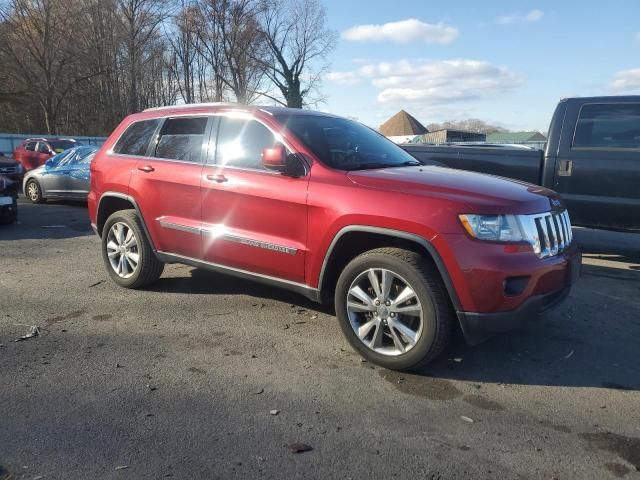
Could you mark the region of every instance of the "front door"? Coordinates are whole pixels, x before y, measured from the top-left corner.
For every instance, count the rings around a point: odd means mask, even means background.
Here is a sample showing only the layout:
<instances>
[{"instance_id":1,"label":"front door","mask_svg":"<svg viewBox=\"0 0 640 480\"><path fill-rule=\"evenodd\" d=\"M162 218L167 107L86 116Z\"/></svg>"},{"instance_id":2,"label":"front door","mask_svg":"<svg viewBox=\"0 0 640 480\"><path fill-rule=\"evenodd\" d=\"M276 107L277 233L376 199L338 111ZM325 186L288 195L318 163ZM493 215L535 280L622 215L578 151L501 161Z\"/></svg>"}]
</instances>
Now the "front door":
<instances>
[{"instance_id":1,"label":"front door","mask_svg":"<svg viewBox=\"0 0 640 480\"><path fill-rule=\"evenodd\" d=\"M209 117L204 116L168 118L164 120L148 148L146 158L139 159L131 177L130 190L137 200L149 231L158 251L180 255L191 258L201 258L201 241L200 237L201 217L200 179L206 146L203 141L208 130Z\"/></svg>"},{"instance_id":2,"label":"front door","mask_svg":"<svg viewBox=\"0 0 640 480\"><path fill-rule=\"evenodd\" d=\"M580 225L640 229L640 134L640 103L588 103L574 105L567 109L564 125L576 125L575 131L563 136L556 164L556 180L554 188L566 200L573 224Z\"/></svg>"},{"instance_id":3,"label":"front door","mask_svg":"<svg viewBox=\"0 0 640 480\"><path fill-rule=\"evenodd\" d=\"M304 266L306 251L307 219L307 197L308 177L293 178L263 169L261 155L263 149L277 143L274 133L262 123L250 117L222 116L219 121L216 149L212 151L204 168L202 178L203 255L206 261L279 279L300 283L304 282Z\"/></svg>"}]
</instances>

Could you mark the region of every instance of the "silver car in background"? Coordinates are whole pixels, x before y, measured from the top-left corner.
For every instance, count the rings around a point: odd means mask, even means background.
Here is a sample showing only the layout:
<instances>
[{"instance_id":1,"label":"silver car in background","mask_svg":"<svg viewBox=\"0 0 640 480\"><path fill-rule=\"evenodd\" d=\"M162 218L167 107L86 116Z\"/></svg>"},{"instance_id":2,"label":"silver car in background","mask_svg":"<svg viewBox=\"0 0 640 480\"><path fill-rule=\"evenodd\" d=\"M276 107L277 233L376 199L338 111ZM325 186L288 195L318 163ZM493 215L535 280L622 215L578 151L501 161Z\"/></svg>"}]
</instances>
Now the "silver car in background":
<instances>
[{"instance_id":1,"label":"silver car in background","mask_svg":"<svg viewBox=\"0 0 640 480\"><path fill-rule=\"evenodd\" d=\"M40 203L47 199L62 199L81 200L86 199L90 188L90 163L99 148L95 146L78 146L65 151L51 158L43 165L28 172L25 176L23 182L23 190L26 197L33 203Z\"/></svg>"}]
</instances>

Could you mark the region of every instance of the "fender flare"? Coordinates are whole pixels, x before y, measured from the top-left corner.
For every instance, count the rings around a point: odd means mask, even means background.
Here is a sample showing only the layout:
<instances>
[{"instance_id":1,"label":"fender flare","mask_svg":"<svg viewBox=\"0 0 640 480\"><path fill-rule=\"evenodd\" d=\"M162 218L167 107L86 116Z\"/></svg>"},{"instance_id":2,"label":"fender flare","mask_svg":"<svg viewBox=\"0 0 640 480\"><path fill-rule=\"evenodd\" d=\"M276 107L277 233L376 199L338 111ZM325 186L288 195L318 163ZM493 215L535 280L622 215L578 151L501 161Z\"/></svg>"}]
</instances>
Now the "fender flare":
<instances>
[{"instance_id":1,"label":"fender flare","mask_svg":"<svg viewBox=\"0 0 640 480\"><path fill-rule=\"evenodd\" d=\"M362 225L350 225L341 229L334 237L324 257L319 279L318 287L322 289L322 284L329 259L335 247L340 239L346 234L352 232L357 232L370 233L394 237L414 242L424 248L433 260L445 286L454 308L457 312L461 310L461 305L449 273L439 253L432 243L421 236L403 231L385 228Z\"/></svg>"},{"instance_id":2,"label":"fender flare","mask_svg":"<svg viewBox=\"0 0 640 480\"><path fill-rule=\"evenodd\" d=\"M154 253L157 253L157 250L152 239L141 211L137 203L134 198L129 195L118 192L112 191L107 191L102 194L98 202L97 214L97 218L99 218L103 200L110 197L125 200L132 204L138 215L142 224L145 233Z\"/></svg>"}]
</instances>

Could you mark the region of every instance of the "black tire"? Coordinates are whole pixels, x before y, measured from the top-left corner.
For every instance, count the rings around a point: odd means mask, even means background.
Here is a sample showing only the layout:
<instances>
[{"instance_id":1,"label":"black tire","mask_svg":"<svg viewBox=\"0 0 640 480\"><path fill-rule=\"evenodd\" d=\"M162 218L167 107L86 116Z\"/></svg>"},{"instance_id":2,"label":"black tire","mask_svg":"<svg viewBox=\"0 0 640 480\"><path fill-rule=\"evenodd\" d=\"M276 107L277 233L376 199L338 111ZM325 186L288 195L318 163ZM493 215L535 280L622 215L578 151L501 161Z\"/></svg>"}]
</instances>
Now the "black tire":
<instances>
[{"instance_id":1,"label":"black tire","mask_svg":"<svg viewBox=\"0 0 640 480\"><path fill-rule=\"evenodd\" d=\"M31 179L26 182L25 188L25 195L31 202L35 204L41 204L44 200L41 187L35 179Z\"/></svg>"},{"instance_id":2,"label":"black tire","mask_svg":"<svg viewBox=\"0 0 640 480\"><path fill-rule=\"evenodd\" d=\"M135 289L150 285L158 280L162 273L164 268L164 263L158 260L148 240L141 221L135 209L118 211L112 214L107 220L102 231L102 236L101 240L103 261L108 272L113 281L119 285L125 288ZM137 241L137 254L139 255L137 265L132 274L128 278L124 278L117 273L112 266L108 254L107 245L111 228L118 223L125 224L128 228L132 230Z\"/></svg>"},{"instance_id":3,"label":"black tire","mask_svg":"<svg viewBox=\"0 0 640 480\"><path fill-rule=\"evenodd\" d=\"M449 298L438 271L430 261L416 252L395 248L379 248L364 253L353 259L343 270L336 285L335 298L336 314L344 334L354 349L370 362L391 370L410 370L419 368L436 358L447 347L453 324L453 314ZM422 307L422 333L413 346L404 353L392 356L379 353L368 347L358 336L352 327L347 308L347 300L352 283L362 274L371 268L388 270L401 276L413 289Z\"/></svg>"}]
</instances>

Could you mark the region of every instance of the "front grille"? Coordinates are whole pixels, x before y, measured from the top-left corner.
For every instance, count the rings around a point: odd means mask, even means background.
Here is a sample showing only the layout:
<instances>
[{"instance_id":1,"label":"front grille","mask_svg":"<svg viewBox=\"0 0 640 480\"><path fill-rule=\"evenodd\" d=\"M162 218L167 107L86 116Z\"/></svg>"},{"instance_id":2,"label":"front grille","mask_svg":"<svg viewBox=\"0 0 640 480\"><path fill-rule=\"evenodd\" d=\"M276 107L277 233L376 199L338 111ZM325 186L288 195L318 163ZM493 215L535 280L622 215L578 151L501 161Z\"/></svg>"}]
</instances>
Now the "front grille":
<instances>
[{"instance_id":1,"label":"front grille","mask_svg":"<svg viewBox=\"0 0 640 480\"><path fill-rule=\"evenodd\" d=\"M569 216L567 210L560 212L549 212L541 214L529 215L523 218L523 225L527 238L532 245L536 254L541 258L551 257L563 252L571 245L573 238Z\"/></svg>"},{"instance_id":2,"label":"front grille","mask_svg":"<svg viewBox=\"0 0 640 480\"><path fill-rule=\"evenodd\" d=\"M19 173L19 166L0 166L0 174L12 174Z\"/></svg>"}]
</instances>

